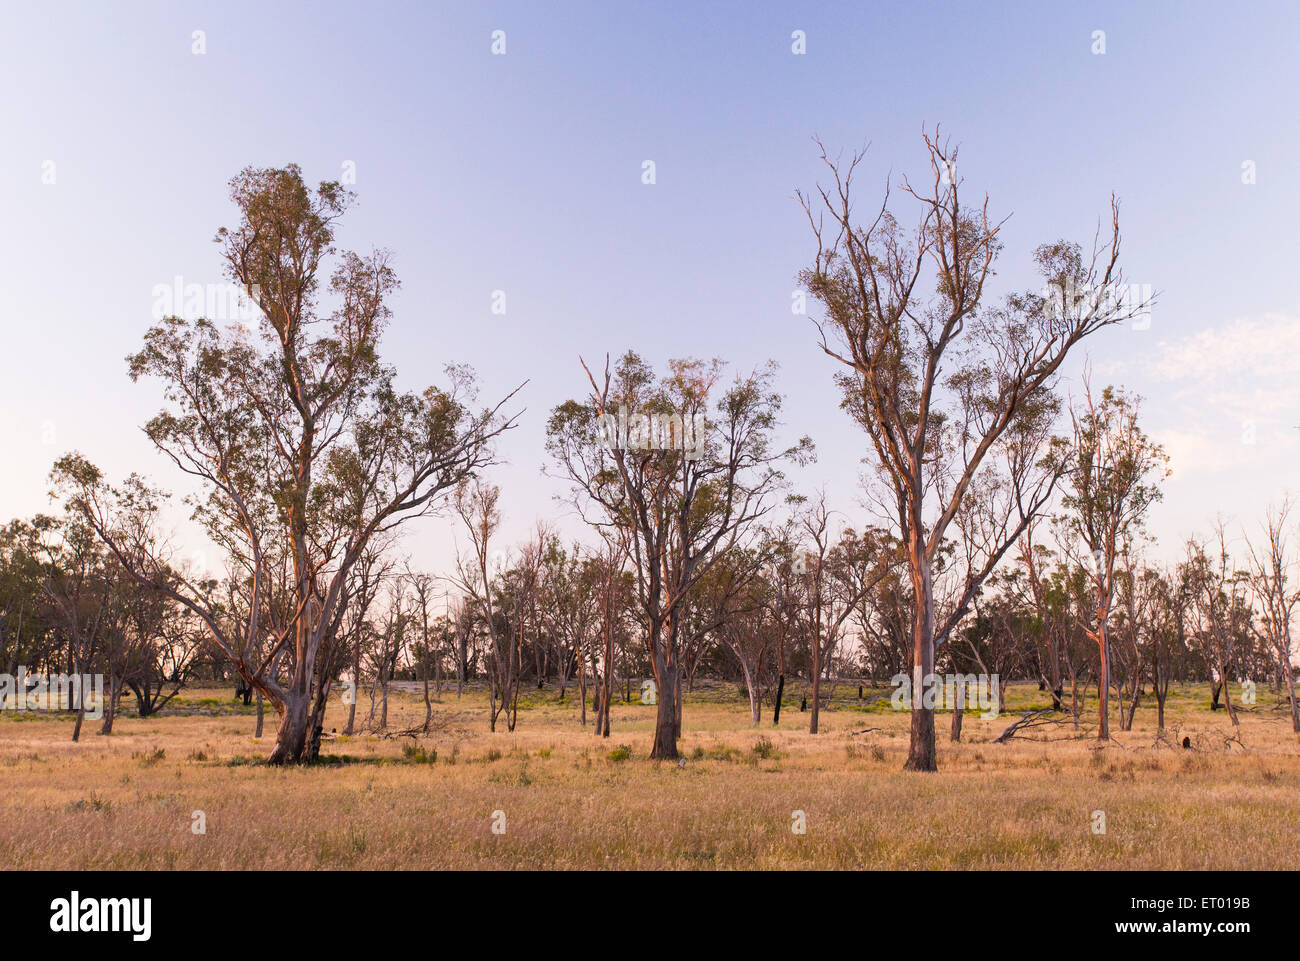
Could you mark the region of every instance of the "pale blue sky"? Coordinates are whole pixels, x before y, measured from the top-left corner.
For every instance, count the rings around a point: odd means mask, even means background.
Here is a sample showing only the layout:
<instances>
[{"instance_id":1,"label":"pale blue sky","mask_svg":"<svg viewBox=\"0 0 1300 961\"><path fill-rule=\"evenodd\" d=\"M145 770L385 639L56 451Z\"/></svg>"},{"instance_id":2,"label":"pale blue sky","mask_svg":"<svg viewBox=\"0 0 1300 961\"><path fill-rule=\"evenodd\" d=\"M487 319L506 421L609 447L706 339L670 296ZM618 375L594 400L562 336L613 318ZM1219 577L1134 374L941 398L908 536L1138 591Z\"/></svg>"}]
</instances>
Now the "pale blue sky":
<instances>
[{"instance_id":1,"label":"pale blue sky","mask_svg":"<svg viewBox=\"0 0 1300 961\"><path fill-rule=\"evenodd\" d=\"M409 388L434 380L444 362L472 363L490 398L529 377L524 422L501 447L510 464L497 471L511 538L556 512L553 482L540 477L545 413L584 386L578 360L634 347L656 364L673 355L722 356L741 368L778 359L790 435L811 434L821 459L797 478L804 491L826 485L832 504L853 518L863 437L845 419L807 319L791 316L790 293L814 246L793 194L821 176L812 134L836 148L873 144L859 183L869 204L887 176L922 169L921 126L939 123L962 145L960 169L969 190L987 189L994 214L1010 214L997 291L1029 284L1032 246L1062 237L1088 242L1113 190L1122 198L1127 277L1162 291L1149 331L1109 330L1087 346L1099 379L1119 379L1147 396L1147 424L1174 454L1174 473L1152 525L1169 546L1219 513L1250 523L1291 484L1297 465L1300 295L1292 262L1296 251L1300 7L1294 3L1208 4L521 3L517 4L200 3L0 4L0 211L0 316L6 349L0 353L0 514L7 518L45 508L45 475L56 454L76 447L116 477L135 468L174 488L180 479L138 431L159 402L155 387L129 383L123 360L148 325L155 284L219 280L214 230L233 220L224 185L242 166L299 163L310 181L338 178L346 161L356 163L358 203L339 238L345 246L392 248L403 283L384 350ZM418 559L440 565L448 558L449 526L430 521L413 533ZM491 55L491 31L506 31L507 55ZM507 292L506 316L489 311L494 289ZM657 184L641 184L641 163L656 161ZM791 31L806 32L807 54L791 53ZM205 31L206 53L192 54L193 30ZM1106 54L1093 54L1093 31L1105 30ZM1242 184L1243 162L1254 161L1257 183ZM1255 444L1242 444L1244 421L1254 421Z\"/></svg>"}]
</instances>

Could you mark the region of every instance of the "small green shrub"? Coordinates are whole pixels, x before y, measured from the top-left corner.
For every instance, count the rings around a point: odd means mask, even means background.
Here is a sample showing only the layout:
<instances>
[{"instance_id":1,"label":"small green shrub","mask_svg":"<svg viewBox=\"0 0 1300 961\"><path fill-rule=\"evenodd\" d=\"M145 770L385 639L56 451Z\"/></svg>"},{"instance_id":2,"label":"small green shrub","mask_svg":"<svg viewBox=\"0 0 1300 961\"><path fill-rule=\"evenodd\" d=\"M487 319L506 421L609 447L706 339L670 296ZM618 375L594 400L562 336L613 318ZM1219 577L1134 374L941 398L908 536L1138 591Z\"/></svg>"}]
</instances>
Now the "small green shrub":
<instances>
[{"instance_id":1,"label":"small green shrub","mask_svg":"<svg viewBox=\"0 0 1300 961\"><path fill-rule=\"evenodd\" d=\"M413 744L403 745L403 757L408 763L417 764L434 764L437 760L437 748L427 749L423 745Z\"/></svg>"}]
</instances>

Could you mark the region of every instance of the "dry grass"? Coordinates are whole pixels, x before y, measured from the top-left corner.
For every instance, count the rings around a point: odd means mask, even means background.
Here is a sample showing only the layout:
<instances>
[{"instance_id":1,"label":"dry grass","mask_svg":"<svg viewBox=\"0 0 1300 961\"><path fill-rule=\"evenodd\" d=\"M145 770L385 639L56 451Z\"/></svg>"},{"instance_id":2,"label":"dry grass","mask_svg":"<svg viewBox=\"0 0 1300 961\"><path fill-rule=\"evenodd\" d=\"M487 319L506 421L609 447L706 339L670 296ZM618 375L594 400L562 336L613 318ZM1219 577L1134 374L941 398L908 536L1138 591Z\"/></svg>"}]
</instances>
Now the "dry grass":
<instances>
[{"instance_id":1,"label":"dry grass","mask_svg":"<svg viewBox=\"0 0 1300 961\"><path fill-rule=\"evenodd\" d=\"M0 868L662 868L1294 868L1300 848L1300 751L1283 712L1273 710L1264 693L1255 712L1242 714L1241 748L1222 739L1233 733L1225 712L1210 713L1205 688L1178 692L1169 722L1202 746L1194 751L1156 747L1154 710L1140 712L1135 731L1114 733L1119 746L1101 749L1063 724L1051 742L991 743L1014 717L986 721L969 714L962 745L947 742L948 715L940 715L940 773L904 774L908 717L843 700L823 716L821 735L806 733L807 716L787 707L780 729L753 729L733 687L720 685L687 700L682 765L647 761L653 707L617 704L612 739L598 739L578 725L575 702L555 705L555 691L536 692L515 733L488 733L482 694L448 695L436 709L443 730L418 742L365 735L331 740L322 753L339 763L285 770L261 765L272 739L252 740L252 718L232 706L229 689L189 692L178 713L147 719L122 716L111 738L89 731L73 745L67 718L0 715ZM402 695L391 709L395 729L422 717L422 704ZM1030 687L1014 689L1011 707L1027 709L1042 696ZM190 831L195 810L206 812L206 835ZM791 832L794 811L806 812L807 834ZM1092 833L1094 810L1105 811L1107 833ZM505 814L505 834L491 833L495 810ZM335 704L326 726L343 726L342 707Z\"/></svg>"}]
</instances>

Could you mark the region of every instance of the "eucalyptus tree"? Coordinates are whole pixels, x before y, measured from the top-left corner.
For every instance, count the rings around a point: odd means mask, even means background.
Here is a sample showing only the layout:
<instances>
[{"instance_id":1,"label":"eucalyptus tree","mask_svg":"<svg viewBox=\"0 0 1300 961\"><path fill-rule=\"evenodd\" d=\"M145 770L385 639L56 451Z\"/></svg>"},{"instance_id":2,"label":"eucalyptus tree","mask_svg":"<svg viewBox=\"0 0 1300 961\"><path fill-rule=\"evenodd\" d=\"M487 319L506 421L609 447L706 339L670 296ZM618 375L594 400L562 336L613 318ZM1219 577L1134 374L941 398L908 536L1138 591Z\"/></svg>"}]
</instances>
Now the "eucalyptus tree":
<instances>
[{"instance_id":1,"label":"eucalyptus tree","mask_svg":"<svg viewBox=\"0 0 1300 961\"><path fill-rule=\"evenodd\" d=\"M822 681L844 632L845 625L871 590L888 576L895 567L896 558L872 530L859 535L849 528L836 533L831 530L831 514L822 494L798 513L798 527L808 548L801 556L805 586L804 620L811 656L812 706L809 729L812 734L818 733L820 714Z\"/></svg>"},{"instance_id":2,"label":"eucalyptus tree","mask_svg":"<svg viewBox=\"0 0 1300 961\"><path fill-rule=\"evenodd\" d=\"M79 680L103 654L125 619L125 593L121 590L120 571L114 559L97 540L91 527L82 520L71 504L65 503L64 517L37 515L25 529L28 553L39 559L42 589L55 611L64 636L67 661L78 682L69 692L70 702L66 707L76 712L71 740L79 741L87 710L87 698Z\"/></svg>"},{"instance_id":3,"label":"eucalyptus tree","mask_svg":"<svg viewBox=\"0 0 1300 961\"><path fill-rule=\"evenodd\" d=\"M508 729L514 731L521 669L519 653L509 620L504 617L498 597L506 564L506 554L492 547L500 527L499 488L476 479L463 481L457 488L454 499L455 509L470 537L470 553L469 557L456 556L457 584L484 623L489 646L489 729L495 733L499 717L505 712Z\"/></svg>"},{"instance_id":4,"label":"eucalyptus tree","mask_svg":"<svg viewBox=\"0 0 1300 961\"><path fill-rule=\"evenodd\" d=\"M102 522L102 490L87 485L82 503L90 520L141 581L153 583L195 612L244 682L268 696L280 717L271 763L311 761L331 679L326 666L345 610L348 576L372 538L443 505L447 493L493 461L493 440L516 421L501 414L506 401L475 411L475 378L468 368L447 366L448 383L413 394L397 389L394 369L381 361L378 347L398 282L388 253L379 249L364 256L334 248L335 229L353 197L334 181L309 189L296 165L282 168L246 168L229 184L240 222L216 234L225 271L259 307L255 324L221 329L209 319L166 318L147 331L142 349L128 359L131 378L153 377L163 385L165 408L144 427L149 439L178 469L203 484L211 513L223 515L240 536L250 564L250 604L239 623L222 618L208 593L196 587L162 554L137 560ZM289 619L258 655L270 543L279 542L289 560L291 601Z\"/></svg>"},{"instance_id":5,"label":"eucalyptus tree","mask_svg":"<svg viewBox=\"0 0 1300 961\"><path fill-rule=\"evenodd\" d=\"M986 303L986 288L1001 254L1000 223L990 219L987 198L966 207L957 170L958 150L926 134L931 176L919 187L904 178L902 192L918 204L918 225L909 234L891 212L888 188L875 215L860 221L854 207L854 175L864 155L858 151L845 164L820 153L832 176L832 187L817 187L816 198L799 194L818 246L813 266L800 275L805 288L823 307L820 349L838 364L844 407L870 437L869 460L880 477L880 505L905 546L913 597L911 742L905 768L930 772L936 769L933 709L922 706L924 678L934 672L935 650L969 609L970 599L1044 504L1062 467L1042 449L1060 403L1053 388L1065 356L1084 338L1146 309L1113 296L1120 285L1118 206L1113 199L1109 243L1094 246L1089 258L1078 245L1062 241L1037 247L1033 257L1045 282L1043 291L1009 295L1001 305ZM974 563L945 611L938 610L934 578L936 561L964 504L994 494Z\"/></svg>"},{"instance_id":6,"label":"eucalyptus tree","mask_svg":"<svg viewBox=\"0 0 1300 961\"><path fill-rule=\"evenodd\" d=\"M1254 612L1249 595L1249 576L1236 568L1229 553L1223 526L1218 524L1212 541L1189 538L1181 572L1186 581L1194 627L1191 637L1200 649L1210 669L1214 686L1212 708L1217 708L1220 690L1232 724L1239 727L1240 722L1231 698L1230 683L1235 668L1248 664L1254 637Z\"/></svg>"},{"instance_id":7,"label":"eucalyptus tree","mask_svg":"<svg viewBox=\"0 0 1300 961\"><path fill-rule=\"evenodd\" d=\"M635 352L627 352L612 370L608 359L599 378L583 363L590 391L584 400L569 400L555 408L548 423L548 449L562 477L571 484L574 507L588 524L621 533L635 578L637 602L654 674L656 721L651 758L675 759L681 728L682 618L689 593L729 549L740 543L747 530L771 511L773 496L785 482L779 463L809 457L812 443L806 439L786 450L771 442L783 399L772 387L774 368L771 364L724 385L722 361L674 360L660 377Z\"/></svg>"},{"instance_id":8,"label":"eucalyptus tree","mask_svg":"<svg viewBox=\"0 0 1300 961\"><path fill-rule=\"evenodd\" d=\"M594 637L600 606L600 572L595 556L588 556L579 542L567 547L557 537L551 537L543 557L542 596L541 608L547 631L554 644L559 685L559 699L563 701L568 683L576 672L580 691L582 724L586 723L586 663L584 657L589 641Z\"/></svg>"},{"instance_id":9,"label":"eucalyptus tree","mask_svg":"<svg viewBox=\"0 0 1300 961\"><path fill-rule=\"evenodd\" d=\"M127 676L126 683L136 700L137 715L141 717L151 716L164 707L182 690L194 671L207 643L206 632L191 611L163 597L161 601L161 615L154 626L156 633L140 662Z\"/></svg>"},{"instance_id":10,"label":"eucalyptus tree","mask_svg":"<svg viewBox=\"0 0 1300 961\"><path fill-rule=\"evenodd\" d=\"M16 675L20 666L38 666L50 657L55 649L57 613L43 586L44 577L40 558L32 549L28 525L19 520L13 520L0 529L0 671L10 676Z\"/></svg>"},{"instance_id":11,"label":"eucalyptus tree","mask_svg":"<svg viewBox=\"0 0 1300 961\"><path fill-rule=\"evenodd\" d=\"M1093 602L1084 629L1097 646L1099 659L1099 740L1109 740L1108 702L1111 664L1110 617L1117 587L1117 560L1133 546L1142 529L1149 509L1163 497L1158 484L1168 473L1168 458L1162 447L1146 435L1139 425L1140 399L1120 389L1108 387L1095 397L1085 376L1083 397L1072 414L1075 464L1070 473L1068 487L1062 499L1066 529L1073 536L1063 543L1066 552L1079 560L1090 581Z\"/></svg>"},{"instance_id":12,"label":"eucalyptus tree","mask_svg":"<svg viewBox=\"0 0 1300 961\"><path fill-rule=\"evenodd\" d=\"M1300 733L1300 708L1297 704L1293 660L1295 653L1291 625L1300 606L1300 561L1291 545L1292 507L1290 500L1284 500L1279 508L1269 508L1263 531L1262 543L1247 542L1249 561L1249 579L1259 616L1258 631L1276 660L1277 670L1287 689L1293 731Z\"/></svg>"},{"instance_id":13,"label":"eucalyptus tree","mask_svg":"<svg viewBox=\"0 0 1300 961\"><path fill-rule=\"evenodd\" d=\"M422 729L427 732L432 724L432 700L430 690L430 672L434 673L435 695L440 702L442 683L441 664L443 631L435 623L435 629L431 633L429 610L434 591L434 578L430 574L413 571L408 558L405 568L405 579L409 585L415 613L419 626L419 639L411 644L412 659L416 667L417 679L421 682L425 713Z\"/></svg>"},{"instance_id":14,"label":"eucalyptus tree","mask_svg":"<svg viewBox=\"0 0 1300 961\"><path fill-rule=\"evenodd\" d=\"M773 589L770 580L761 575L746 578L741 584L741 592L731 595L730 601L733 607L717 629L717 635L724 645L734 656L741 670L749 700L751 722L756 726L760 723L765 670L774 667L771 663L780 629L771 601Z\"/></svg>"}]
</instances>

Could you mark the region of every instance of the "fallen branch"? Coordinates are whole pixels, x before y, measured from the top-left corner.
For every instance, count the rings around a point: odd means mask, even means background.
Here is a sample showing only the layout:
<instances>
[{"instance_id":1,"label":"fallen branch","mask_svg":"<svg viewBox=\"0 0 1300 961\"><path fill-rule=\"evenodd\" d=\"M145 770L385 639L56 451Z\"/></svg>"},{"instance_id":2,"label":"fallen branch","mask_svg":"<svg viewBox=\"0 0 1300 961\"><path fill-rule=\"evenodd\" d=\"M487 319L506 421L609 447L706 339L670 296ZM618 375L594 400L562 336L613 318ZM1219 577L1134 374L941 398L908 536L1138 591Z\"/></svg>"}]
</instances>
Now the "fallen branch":
<instances>
[{"instance_id":1,"label":"fallen branch","mask_svg":"<svg viewBox=\"0 0 1300 961\"><path fill-rule=\"evenodd\" d=\"M1034 712L1027 712L1003 731L1003 732L993 743L1005 743L1018 735L1024 730L1063 723L1063 719L1056 716L1058 712L1048 709Z\"/></svg>"}]
</instances>

